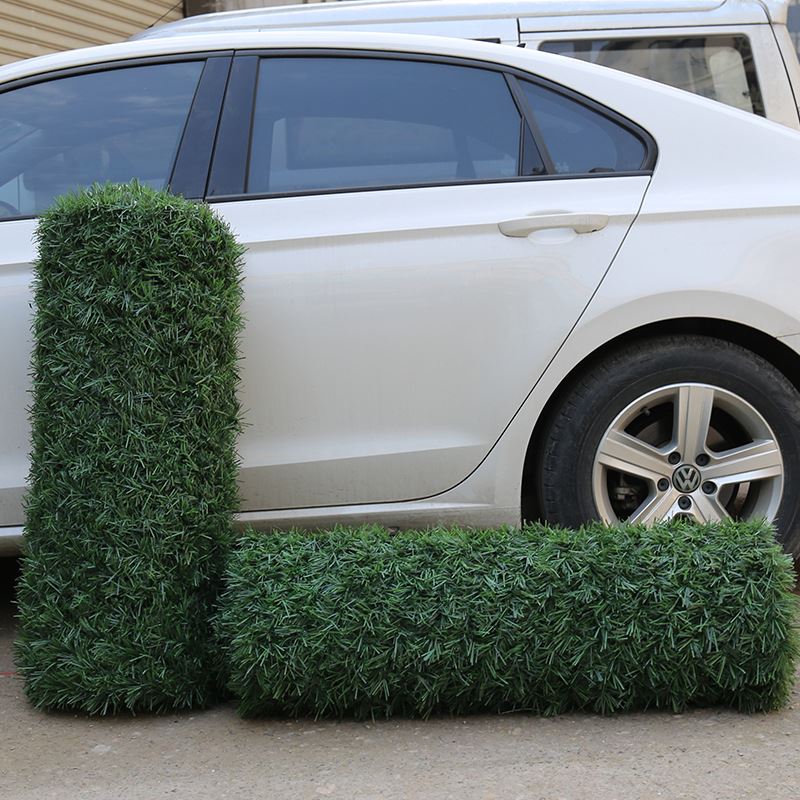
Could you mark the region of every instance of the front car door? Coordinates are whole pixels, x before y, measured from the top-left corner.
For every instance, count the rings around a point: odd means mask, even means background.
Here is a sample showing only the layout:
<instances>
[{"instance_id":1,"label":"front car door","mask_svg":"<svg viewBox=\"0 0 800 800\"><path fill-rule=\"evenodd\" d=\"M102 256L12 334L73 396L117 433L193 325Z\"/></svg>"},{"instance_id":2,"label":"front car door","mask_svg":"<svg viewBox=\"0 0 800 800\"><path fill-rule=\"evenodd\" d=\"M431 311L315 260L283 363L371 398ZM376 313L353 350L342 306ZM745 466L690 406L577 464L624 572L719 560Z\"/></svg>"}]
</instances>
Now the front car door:
<instances>
[{"instance_id":1,"label":"front car door","mask_svg":"<svg viewBox=\"0 0 800 800\"><path fill-rule=\"evenodd\" d=\"M99 182L125 182L135 178L155 188L169 188L202 198L218 115L231 58L224 53L211 56L180 56L169 60L125 62L103 67L86 67L18 81L0 88L0 321L0 361L3 366L0 399L0 527L17 527L23 523L22 501L28 472L29 434L28 424L32 262L35 257L36 216L52 204L57 195ZM6 539L0 530L0 546Z\"/></svg>"}]
</instances>

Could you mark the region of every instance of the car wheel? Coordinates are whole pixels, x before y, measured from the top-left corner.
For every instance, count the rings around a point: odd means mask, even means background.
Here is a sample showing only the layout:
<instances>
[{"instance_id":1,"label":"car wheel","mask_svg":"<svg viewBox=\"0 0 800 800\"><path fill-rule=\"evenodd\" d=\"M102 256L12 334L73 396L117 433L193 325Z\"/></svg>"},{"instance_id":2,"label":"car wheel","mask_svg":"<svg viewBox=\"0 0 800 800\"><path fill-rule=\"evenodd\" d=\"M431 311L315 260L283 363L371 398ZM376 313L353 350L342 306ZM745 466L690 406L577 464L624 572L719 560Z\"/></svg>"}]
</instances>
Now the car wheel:
<instances>
[{"instance_id":1,"label":"car wheel","mask_svg":"<svg viewBox=\"0 0 800 800\"><path fill-rule=\"evenodd\" d=\"M797 485L800 478L800 394L779 370L752 352L723 340L697 336L674 336L642 341L615 351L579 377L548 422L539 455L539 509L546 521L573 527L598 518L612 525L621 522L649 524L679 516L706 523L727 518L773 520L786 551L800 555L800 526Z\"/></svg>"}]
</instances>

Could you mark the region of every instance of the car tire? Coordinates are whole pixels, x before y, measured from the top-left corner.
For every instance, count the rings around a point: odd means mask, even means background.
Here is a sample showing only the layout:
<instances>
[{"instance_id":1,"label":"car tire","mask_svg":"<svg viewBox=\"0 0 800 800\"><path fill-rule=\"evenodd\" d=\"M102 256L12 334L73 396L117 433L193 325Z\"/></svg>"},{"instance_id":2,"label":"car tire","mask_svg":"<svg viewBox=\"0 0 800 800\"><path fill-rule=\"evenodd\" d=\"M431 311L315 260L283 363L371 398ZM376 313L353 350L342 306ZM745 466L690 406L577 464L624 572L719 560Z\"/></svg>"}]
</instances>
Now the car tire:
<instances>
[{"instance_id":1,"label":"car tire","mask_svg":"<svg viewBox=\"0 0 800 800\"><path fill-rule=\"evenodd\" d=\"M599 360L574 381L548 420L538 449L538 504L540 517L549 522L572 527L591 521L647 523L682 515L704 522L728 516L738 518L766 517L775 523L779 539L788 553L800 556L800 516L797 485L800 478L800 393L777 368L755 353L724 340L702 336L679 335L649 339L623 346Z\"/></svg>"}]
</instances>

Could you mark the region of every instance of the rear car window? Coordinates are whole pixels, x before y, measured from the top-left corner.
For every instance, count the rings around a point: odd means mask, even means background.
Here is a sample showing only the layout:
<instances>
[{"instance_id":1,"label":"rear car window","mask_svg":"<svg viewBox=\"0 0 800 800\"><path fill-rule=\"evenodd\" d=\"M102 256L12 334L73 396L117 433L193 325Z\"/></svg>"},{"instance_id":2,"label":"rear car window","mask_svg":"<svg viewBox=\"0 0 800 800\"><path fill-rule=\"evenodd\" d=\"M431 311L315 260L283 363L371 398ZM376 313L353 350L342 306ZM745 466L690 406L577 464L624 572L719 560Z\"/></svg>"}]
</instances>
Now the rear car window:
<instances>
[{"instance_id":1,"label":"rear car window","mask_svg":"<svg viewBox=\"0 0 800 800\"><path fill-rule=\"evenodd\" d=\"M134 178L155 188L165 188L168 184L175 156L203 66L202 60L120 68L53 79L0 93L0 217L36 215L50 206L58 195L98 182L126 182Z\"/></svg>"},{"instance_id":2,"label":"rear car window","mask_svg":"<svg viewBox=\"0 0 800 800\"><path fill-rule=\"evenodd\" d=\"M539 48L544 51L564 55L630 73L694 93L758 115L765 116L764 105L754 63L753 53L747 36L714 36L686 37L638 37L562 40L544 42Z\"/></svg>"},{"instance_id":3,"label":"rear car window","mask_svg":"<svg viewBox=\"0 0 800 800\"><path fill-rule=\"evenodd\" d=\"M522 91L535 119L542 140L552 160L555 173L561 175L583 175L587 174L636 172L643 169L648 156L647 147L641 138L608 116L578 100L529 81L519 81Z\"/></svg>"},{"instance_id":4,"label":"rear car window","mask_svg":"<svg viewBox=\"0 0 800 800\"><path fill-rule=\"evenodd\" d=\"M259 70L246 192L264 194L503 179L519 176L523 121L501 72L439 63L375 58L275 57L262 59ZM534 175L538 165L526 165Z\"/></svg>"}]
</instances>

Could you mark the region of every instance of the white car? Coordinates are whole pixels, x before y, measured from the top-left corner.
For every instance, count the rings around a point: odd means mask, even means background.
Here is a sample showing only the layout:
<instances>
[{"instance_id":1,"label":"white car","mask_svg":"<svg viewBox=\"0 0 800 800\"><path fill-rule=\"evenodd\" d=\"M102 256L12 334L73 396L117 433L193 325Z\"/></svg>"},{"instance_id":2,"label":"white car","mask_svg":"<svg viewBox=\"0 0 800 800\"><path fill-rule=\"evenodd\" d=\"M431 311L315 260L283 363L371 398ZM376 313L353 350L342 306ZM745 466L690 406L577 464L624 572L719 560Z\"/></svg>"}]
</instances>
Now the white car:
<instances>
[{"instance_id":1,"label":"white car","mask_svg":"<svg viewBox=\"0 0 800 800\"><path fill-rule=\"evenodd\" d=\"M786 549L800 551L798 488L800 477L800 134L755 115L621 72L554 55L463 40L395 34L323 33L219 33L155 38L45 57L0 68L0 340L4 379L0 387L0 526L8 551L20 545L28 448L29 287L37 216L58 194L95 181L138 179L211 204L246 246L242 403L247 413L241 442L241 522L267 528L371 521L401 527L448 523L495 525L536 518L572 525L594 518L646 523L682 515L701 520L758 517L776 519Z\"/></svg>"},{"instance_id":2,"label":"white car","mask_svg":"<svg viewBox=\"0 0 800 800\"><path fill-rule=\"evenodd\" d=\"M552 52L611 67L690 91L799 129L800 65L787 28L789 0L502 0L357 0L264 8L200 15L149 29L133 38L176 36L213 32L235 33L246 30L275 31L294 29L341 31L346 30L452 36Z\"/></svg>"}]
</instances>

